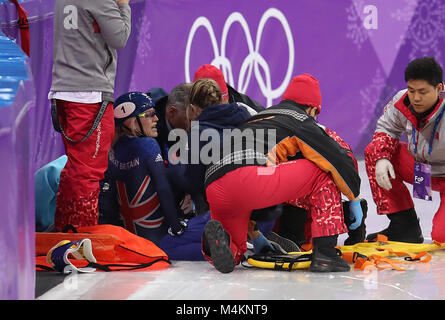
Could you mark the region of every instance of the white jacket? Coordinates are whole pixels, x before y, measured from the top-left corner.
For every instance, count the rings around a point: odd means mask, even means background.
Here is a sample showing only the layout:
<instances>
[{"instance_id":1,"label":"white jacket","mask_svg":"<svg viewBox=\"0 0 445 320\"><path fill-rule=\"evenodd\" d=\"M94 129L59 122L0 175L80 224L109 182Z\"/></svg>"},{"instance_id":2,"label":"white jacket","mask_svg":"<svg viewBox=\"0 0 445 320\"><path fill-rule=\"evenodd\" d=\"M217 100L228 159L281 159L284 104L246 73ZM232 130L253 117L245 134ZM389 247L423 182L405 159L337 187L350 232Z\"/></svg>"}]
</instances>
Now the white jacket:
<instances>
[{"instance_id":1,"label":"white jacket","mask_svg":"<svg viewBox=\"0 0 445 320\"><path fill-rule=\"evenodd\" d=\"M54 9L54 32L52 82L51 92L88 92L95 91L107 94L108 100L113 100L115 78L117 62L117 54L116 50L124 47L129 37L131 30L131 10L129 5L125 3L117 4L116 0L57 0Z\"/></svg>"},{"instance_id":2,"label":"white jacket","mask_svg":"<svg viewBox=\"0 0 445 320\"><path fill-rule=\"evenodd\" d=\"M384 132L396 139L400 139L403 133L406 134L409 152L417 161L431 164L432 168L432 176L439 177L445 177L445 114L438 124L432 140L432 144L431 155L429 152L430 140L433 134L435 123L445 106L444 98L440 99L434 110L429 116L427 122L423 128L419 130L417 127L417 120L408 108L410 102L407 95L407 88L398 92L390 102L386 106L383 114L377 122L376 132ZM415 147L413 139L413 125L415 130L414 133L417 140L417 153L414 152Z\"/></svg>"}]
</instances>

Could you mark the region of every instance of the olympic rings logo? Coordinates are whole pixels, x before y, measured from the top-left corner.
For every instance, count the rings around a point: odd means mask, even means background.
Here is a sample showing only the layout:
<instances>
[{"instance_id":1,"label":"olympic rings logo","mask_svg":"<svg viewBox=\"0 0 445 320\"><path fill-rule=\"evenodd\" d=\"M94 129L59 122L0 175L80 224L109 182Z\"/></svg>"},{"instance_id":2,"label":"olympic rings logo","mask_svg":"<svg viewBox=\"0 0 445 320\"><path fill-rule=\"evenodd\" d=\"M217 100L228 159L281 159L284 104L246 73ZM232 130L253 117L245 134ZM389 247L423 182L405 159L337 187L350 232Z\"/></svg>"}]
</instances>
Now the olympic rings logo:
<instances>
[{"instance_id":1,"label":"olympic rings logo","mask_svg":"<svg viewBox=\"0 0 445 320\"><path fill-rule=\"evenodd\" d=\"M234 77L230 61L226 56L226 43L228 33L232 25L236 22L240 24L245 34L249 53L242 63L239 74L238 81L237 90L243 93L245 93L249 84L253 71L262 93L267 100L267 106L272 105L273 99L281 97L288 85L291 79L294 65L294 43L291 31L287 20L280 10L273 8L269 8L263 15L260 20L254 47L253 41L248 24L241 13L237 12L233 13L226 19L222 33L221 42L221 52L219 49L215 34L211 24L207 18L202 16L196 19L191 28L187 42L185 56L185 75L187 83L191 81L189 65L190 61L190 51L196 31L202 26L208 31L213 49L214 55L214 59L209 63L221 69L227 82L234 87ZM277 19L282 25L287 41L289 53L289 58L287 70L284 78L281 84L276 88L272 88L272 84L269 64L265 60L259 51L262 35L266 22L272 18ZM264 80L260 72L260 67L262 68L265 78Z\"/></svg>"}]
</instances>

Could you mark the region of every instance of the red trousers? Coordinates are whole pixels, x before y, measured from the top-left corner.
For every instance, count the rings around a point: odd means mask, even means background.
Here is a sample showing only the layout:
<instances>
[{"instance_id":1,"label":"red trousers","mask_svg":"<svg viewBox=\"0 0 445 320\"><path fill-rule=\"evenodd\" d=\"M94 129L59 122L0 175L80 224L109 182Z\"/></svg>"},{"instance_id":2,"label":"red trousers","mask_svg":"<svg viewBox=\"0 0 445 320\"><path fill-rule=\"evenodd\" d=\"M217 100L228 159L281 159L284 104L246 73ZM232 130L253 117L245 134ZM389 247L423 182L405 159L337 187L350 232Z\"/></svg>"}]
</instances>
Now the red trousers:
<instances>
[{"instance_id":1,"label":"red trousers","mask_svg":"<svg viewBox=\"0 0 445 320\"><path fill-rule=\"evenodd\" d=\"M230 236L230 244L236 263L240 262L244 253L247 249L246 247L248 224L252 210L264 208L297 199L302 199L308 206L311 223L311 229L312 237L330 236L347 232L347 228L344 222L340 192L334 183L330 175L319 168L309 160L302 159L283 163L270 167L245 166L228 173L208 186L206 190L207 199L210 206L211 218L220 221Z\"/></svg>"},{"instance_id":2,"label":"red trousers","mask_svg":"<svg viewBox=\"0 0 445 320\"><path fill-rule=\"evenodd\" d=\"M414 159L407 149L407 144L403 142L398 143L390 160L394 168L396 179L391 179L392 188L388 191L380 187L377 183L375 176L375 166L376 162L381 156L373 150L378 150L374 144L379 142L373 141L365 148L365 163L373 198L376 205L378 214L389 214L409 209L415 207L410 192L404 183L405 182L412 184L414 177ZM431 182L432 190L440 192L441 203L438 210L433 218L432 239L441 242L445 242L445 178L432 177Z\"/></svg>"},{"instance_id":3,"label":"red trousers","mask_svg":"<svg viewBox=\"0 0 445 320\"><path fill-rule=\"evenodd\" d=\"M78 227L98 224L98 210L99 182L103 177L108 165L108 153L114 134L114 121L113 106L110 102L102 118L100 123L91 136L83 142L77 143L72 143L62 136L66 154L68 158L67 162L60 176L60 182L56 202L55 226L59 232L68 224ZM92 126L101 104L91 104L77 103L57 100L57 105L60 123L69 138L79 140L83 138Z\"/></svg>"}]
</instances>

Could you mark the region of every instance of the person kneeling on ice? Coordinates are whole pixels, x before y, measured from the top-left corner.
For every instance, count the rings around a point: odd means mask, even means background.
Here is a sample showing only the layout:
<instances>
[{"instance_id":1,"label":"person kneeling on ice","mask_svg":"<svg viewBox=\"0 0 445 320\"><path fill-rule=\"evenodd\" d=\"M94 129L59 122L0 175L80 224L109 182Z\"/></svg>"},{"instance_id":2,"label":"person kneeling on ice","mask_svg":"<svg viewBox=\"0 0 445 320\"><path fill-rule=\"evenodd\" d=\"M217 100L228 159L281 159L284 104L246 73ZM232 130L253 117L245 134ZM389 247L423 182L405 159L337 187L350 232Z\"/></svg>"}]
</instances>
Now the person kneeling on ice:
<instances>
[{"instance_id":1,"label":"person kneeling on ice","mask_svg":"<svg viewBox=\"0 0 445 320\"><path fill-rule=\"evenodd\" d=\"M444 89L442 67L431 57L423 57L410 62L405 70L405 80L408 88L398 92L386 106L382 115L377 122L376 129L372 140L365 150L365 163L373 198L377 208L377 214L387 216L390 221L387 229L367 235L367 239L372 242L379 233L387 236L388 240L421 244L424 240L419 222L410 193L404 183L413 184L413 197L431 201L431 190L439 191L441 200L440 206L434 216L431 236L434 241L445 242L445 130L443 115L445 111L445 102L441 94ZM398 141L404 132L407 137L407 142Z\"/></svg>"},{"instance_id":2,"label":"person kneeling on ice","mask_svg":"<svg viewBox=\"0 0 445 320\"><path fill-rule=\"evenodd\" d=\"M206 165L213 162L213 151L219 152L220 146L226 131L230 131L240 124L248 120L251 116L245 107L237 103L227 104L223 103L221 91L218 84L213 79L203 78L194 82L190 90L190 103L186 110L187 117L191 120L191 130L186 137L187 144L179 141L177 146L171 147L170 152L178 147L188 146L180 151L181 155L175 165L171 164L169 170L174 169L176 181L171 184L176 183L189 194L205 194L204 186ZM248 232L249 240L253 245L255 252L280 250L283 254L286 250L297 251L298 247L292 242L277 235L272 239L266 239L272 235L271 230L273 226L275 217L280 214L278 208L261 208L260 213L256 215L261 218L259 224L252 222ZM217 157L215 153L215 162ZM196 155L200 156L194 159Z\"/></svg>"},{"instance_id":3,"label":"person kneeling on ice","mask_svg":"<svg viewBox=\"0 0 445 320\"><path fill-rule=\"evenodd\" d=\"M330 272L349 271L349 264L339 256L336 248L338 235L348 231L343 218L341 192L352 202L351 210L359 226L363 215L359 199L360 179L353 158L316 123L315 119L297 105L301 104L313 107L314 113L321 104L321 96L318 81L308 73L293 78L285 92L280 103L265 110L252 117L245 123L238 126L238 131L226 136L222 144L220 160L207 166L205 177L206 192L212 219L206 224L203 235L203 252L207 260L223 273L231 272L241 261L246 250L246 242L249 219L253 210L283 203L299 198L305 199L312 219L311 228L312 239L314 247L310 270L314 272ZM290 157L298 155L297 160L285 161Z\"/></svg>"}]
</instances>

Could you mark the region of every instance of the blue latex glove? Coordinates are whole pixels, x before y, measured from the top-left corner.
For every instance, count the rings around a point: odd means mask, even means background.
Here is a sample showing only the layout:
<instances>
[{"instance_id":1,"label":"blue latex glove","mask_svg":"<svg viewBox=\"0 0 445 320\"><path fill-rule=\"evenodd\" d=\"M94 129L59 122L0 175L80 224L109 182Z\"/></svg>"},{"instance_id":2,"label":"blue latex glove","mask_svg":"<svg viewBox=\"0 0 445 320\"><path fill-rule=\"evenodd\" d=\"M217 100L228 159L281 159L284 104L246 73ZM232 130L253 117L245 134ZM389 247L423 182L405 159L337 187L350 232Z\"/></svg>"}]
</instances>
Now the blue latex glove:
<instances>
[{"instance_id":1,"label":"blue latex glove","mask_svg":"<svg viewBox=\"0 0 445 320\"><path fill-rule=\"evenodd\" d=\"M263 249L267 248L273 251L274 249L273 247L267 238L266 239L262 233L255 239L251 240L252 243L254 247L254 251L255 253L259 253L264 250Z\"/></svg>"},{"instance_id":2,"label":"blue latex glove","mask_svg":"<svg viewBox=\"0 0 445 320\"><path fill-rule=\"evenodd\" d=\"M356 229L361 225L363 217L363 213L362 208L360 203L360 199L355 201L350 201L349 204L350 214L350 218L353 222L349 227L350 230L354 230Z\"/></svg>"}]
</instances>

